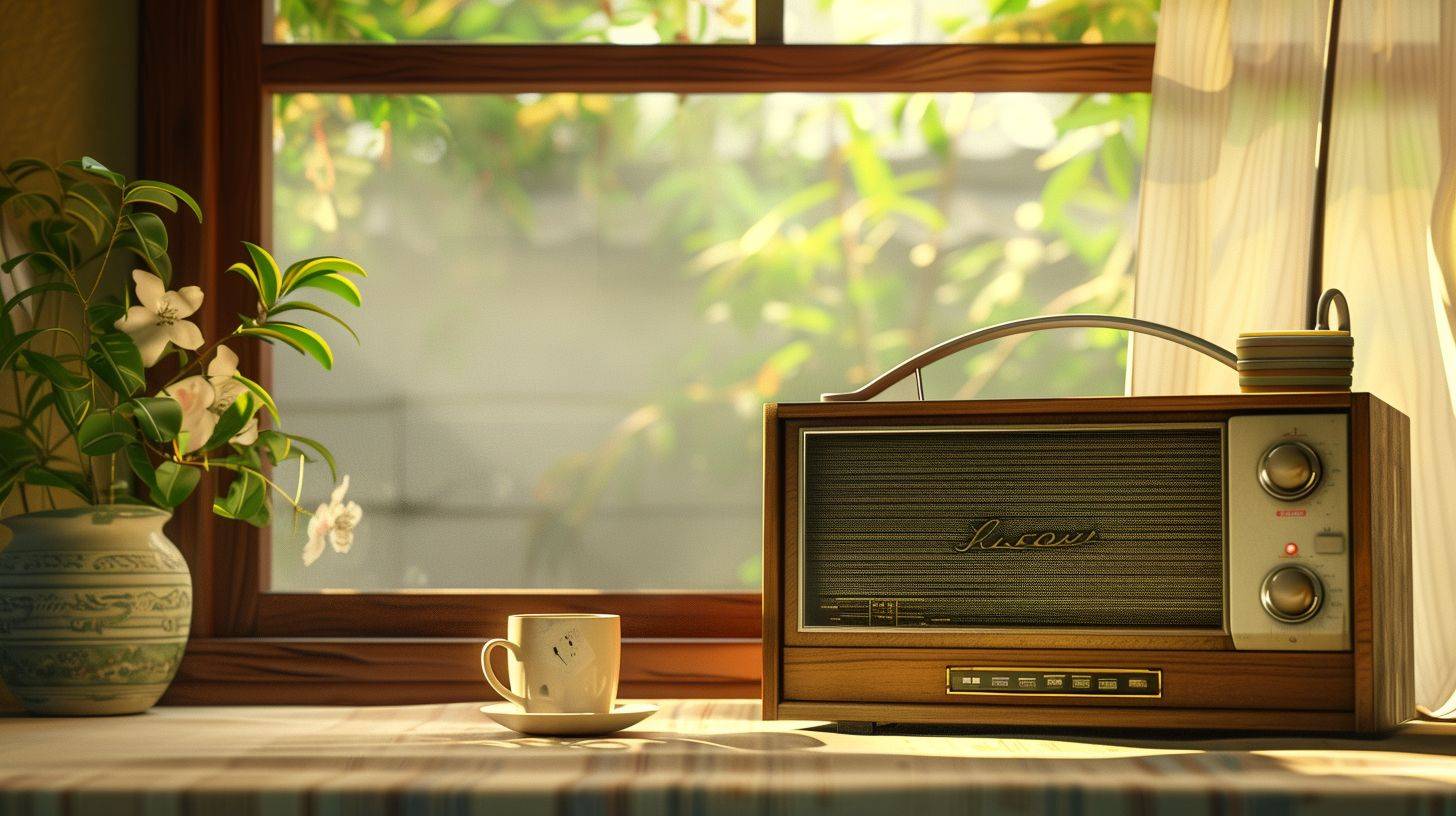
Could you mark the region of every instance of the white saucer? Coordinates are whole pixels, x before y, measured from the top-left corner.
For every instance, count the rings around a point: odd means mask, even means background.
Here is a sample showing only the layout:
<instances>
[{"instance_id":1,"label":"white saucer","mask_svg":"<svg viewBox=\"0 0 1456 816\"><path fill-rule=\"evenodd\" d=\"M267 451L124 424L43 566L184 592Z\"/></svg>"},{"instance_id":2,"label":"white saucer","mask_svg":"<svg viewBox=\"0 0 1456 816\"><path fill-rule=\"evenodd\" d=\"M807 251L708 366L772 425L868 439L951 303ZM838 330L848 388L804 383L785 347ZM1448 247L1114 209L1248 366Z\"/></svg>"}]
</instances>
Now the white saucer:
<instances>
[{"instance_id":1,"label":"white saucer","mask_svg":"<svg viewBox=\"0 0 1456 816\"><path fill-rule=\"evenodd\" d=\"M513 703L501 702L480 707L480 711L497 723L509 729L523 734L541 736L591 736L607 734L622 730L647 718L659 710L658 705L642 703L619 704L610 712L602 714L588 713L527 713Z\"/></svg>"}]
</instances>

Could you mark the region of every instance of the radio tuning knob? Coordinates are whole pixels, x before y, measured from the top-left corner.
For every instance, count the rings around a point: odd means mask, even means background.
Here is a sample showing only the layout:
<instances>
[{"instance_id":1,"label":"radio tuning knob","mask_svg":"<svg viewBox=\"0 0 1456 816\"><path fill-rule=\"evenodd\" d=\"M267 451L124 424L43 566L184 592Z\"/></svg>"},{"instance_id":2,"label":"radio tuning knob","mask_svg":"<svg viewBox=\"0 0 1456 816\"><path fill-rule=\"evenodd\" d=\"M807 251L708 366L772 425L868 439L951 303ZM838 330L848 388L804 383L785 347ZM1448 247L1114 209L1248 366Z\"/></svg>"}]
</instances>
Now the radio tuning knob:
<instances>
[{"instance_id":1,"label":"radio tuning knob","mask_svg":"<svg viewBox=\"0 0 1456 816\"><path fill-rule=\"evenodd\" d=\"M1322 473L1321 462L1316 452L1307 445L1296 441L1286 441L1275 444L1266 451L1259 464L1258 473L1259 482L1265 491L1278 500L1293 501L1309 495L1319 484Z\"/></svg>"},{"instance_id":2,"label":"radio tuning knob","mask_svg":"<svg viewBox=\"0 0 1456 816\"><path fill-rule=\"evenodd\" d=\"M1321 609L1323 590L1322 583L1316 574L1303 566L1293 565L1276 568L1267 575L1261 588L1261 599L1263 607L1275 619L1288 623L1299 623L1313 618Z\"/></svg>"}]
</instances>

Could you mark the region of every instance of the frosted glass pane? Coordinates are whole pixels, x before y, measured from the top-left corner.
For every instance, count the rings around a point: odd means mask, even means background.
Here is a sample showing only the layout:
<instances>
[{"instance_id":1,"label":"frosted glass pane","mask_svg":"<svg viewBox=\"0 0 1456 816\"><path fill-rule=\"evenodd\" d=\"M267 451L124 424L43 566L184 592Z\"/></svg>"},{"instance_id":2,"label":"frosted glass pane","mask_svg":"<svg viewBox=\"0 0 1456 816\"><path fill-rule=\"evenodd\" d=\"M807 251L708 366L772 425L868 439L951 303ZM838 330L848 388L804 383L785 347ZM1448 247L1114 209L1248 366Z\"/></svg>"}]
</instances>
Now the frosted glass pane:
<instances>
[{"instance_id":1,"label":"frosted glass pane","mask_svg":"<svg viewBox=\"0 0 1456 816\"><path fill-rule=\"evenodd\" d=\"M1146 134L1147 97L1007 94L747 95L448 95L425 98L297 94L275 98L272 244L284 259L331 253L358 259L370 272L356 326L363 345L333 332L338 364L330 374L286 349L274 355L273 384L290 430L330 442L365 514L354 550L302 567L301 537L280 505L272 537L275 588L524 587L751 589L758 585L761 405L768 401L813 401L823 392L853 388L925 346L989 323L1053 311L1129 312L1139 159ZM927 370L931 398L1118 394L1124 385L1125 339L1112 331L1065 331L1001 341ZM323 467L305 471L305 505L314 506L328 494Z\"/></svg>"},{"instance_id":2,"label":"frosted glass pane","mask_svg":"<svg viewBox=\"0 0 1456 816\"><path fill-rule=\"evenodd\" d=\"M745 42L752 40L754 0L428 0L274 0L266 26L272 41L282 43L318 43L463 42L504 44L551 43L651 44Z\"/></svg>"},{"instance_id":3,"label":"frosted glass pane","mask_svg":"<svg viewBox=\"0 0 1456 816\"><path fill-rule=\"evenodd\" d=\"M785 40L791 43L936 43L959 42L998 43L1057 43L1152 42L1155 36L1159 0L1090 0L1084 3L1061 0L865 0L785 0Z\"/></svg>"}]
</instances>

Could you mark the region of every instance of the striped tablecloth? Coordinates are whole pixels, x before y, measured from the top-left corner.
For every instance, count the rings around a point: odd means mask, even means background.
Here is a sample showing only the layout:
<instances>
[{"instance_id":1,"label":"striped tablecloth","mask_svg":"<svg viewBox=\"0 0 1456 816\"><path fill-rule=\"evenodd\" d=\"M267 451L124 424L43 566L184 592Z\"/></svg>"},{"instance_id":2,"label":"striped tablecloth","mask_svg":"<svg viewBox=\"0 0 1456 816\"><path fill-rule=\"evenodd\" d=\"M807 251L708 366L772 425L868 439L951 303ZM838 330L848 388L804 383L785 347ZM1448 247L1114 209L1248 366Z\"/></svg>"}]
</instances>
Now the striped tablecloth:
<instances>
[{"instance_id":1,"label":"striped tablecloth","mask_svg":"<svg viewBox=\"0 0 1456 816\"><path fill-rule=\"evenodd\" d=\"M0 812L27 814L613 814L905 813L910 814L1263 814L1267 813L1456 814L1456 726L1421 724L1381 741L1274 737L1183 741L1099 734L899 733L857 736L816 729L815 723L759 722L756 701L668 701L658 715L620 735L590 739L534 739L500 729L467 704L364 708L253 707L161 708L141 717L86 719L0 718Z\"/></svg>"}]
</instances>

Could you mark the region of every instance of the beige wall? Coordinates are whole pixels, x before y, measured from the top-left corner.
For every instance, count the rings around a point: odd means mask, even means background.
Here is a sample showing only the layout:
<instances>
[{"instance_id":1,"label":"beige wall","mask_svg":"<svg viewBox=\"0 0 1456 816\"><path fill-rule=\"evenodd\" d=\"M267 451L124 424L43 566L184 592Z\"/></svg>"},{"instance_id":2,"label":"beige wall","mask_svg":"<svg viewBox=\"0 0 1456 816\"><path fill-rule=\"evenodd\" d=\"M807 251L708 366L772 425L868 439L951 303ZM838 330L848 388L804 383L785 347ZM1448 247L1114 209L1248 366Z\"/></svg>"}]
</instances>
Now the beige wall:
<instances>
[{"instance_id":1,"label":"beige wall","mask_svg":"<svg viewBox=\"0 0 1456 816\"><path fill-rule=\"evenodd\" d=\"M123 173L134 174L137 161L137 0L0 0L0 141L0 164L28 155L52 162L88 155ZM7 378L0 386L0 405L14 405L15 396ZM14 709L14 702L0 685L0 710ZM0 518L15 510L9 506L0 508Z\"/></svg>"},{"instance_id":2,"label":"beige wall","mask_svg":"<svg viewBox=\"0 0 1456 816\"><path fill-rule=\"evenodd\" d=\"M0 0L0 115L0 161L31 155L51 162L87 155L129 175L136 167L137 0Z\"/></svg>"},{"instance_id":3,"label":"beige wall","mask_svg":"<svg viewBox=\"0 0 1456 816\"><path fill-rule=\"evenodd\" d=\"M27 155L52 162L88 155L124 173L133 174L137 161L136 133L138 8L137 0L0 0L0 139L0 164ZM15 397L8 378L0 382L0 406L13 406ZM14 498L0 510L0 517L16 511Z\"/></svg>"}]
</instances>

